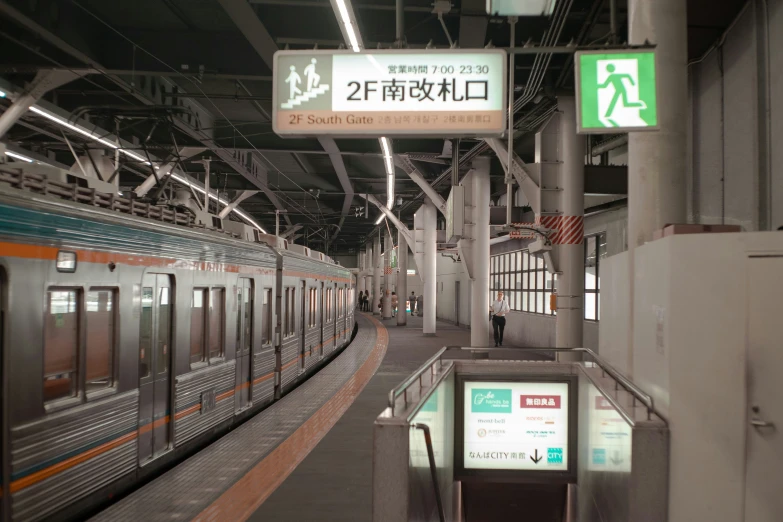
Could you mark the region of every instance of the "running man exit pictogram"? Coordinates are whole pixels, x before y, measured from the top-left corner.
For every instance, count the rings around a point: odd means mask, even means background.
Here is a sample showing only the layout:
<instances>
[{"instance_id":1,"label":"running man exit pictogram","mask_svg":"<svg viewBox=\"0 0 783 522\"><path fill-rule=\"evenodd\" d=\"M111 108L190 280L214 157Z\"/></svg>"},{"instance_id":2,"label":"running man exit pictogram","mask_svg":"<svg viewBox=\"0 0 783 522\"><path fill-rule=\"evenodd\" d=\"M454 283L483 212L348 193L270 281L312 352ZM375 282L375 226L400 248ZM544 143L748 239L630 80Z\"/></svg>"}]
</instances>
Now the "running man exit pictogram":
<instances>
[{"instance_id":1,"label":"running man exit pictogram","mask_svg":"<svg viewBox=\"0 0 783 522\"><path fill-rule=\"evenodd\" d=\"M604 132L608 129L616 131L656 130L658 125L657 114L657 95L655 61L654 51L628 51L615 53L595 52L585 52L577 53L576 61L578 116L579 133Z\"/></svg>"}]
</instances>

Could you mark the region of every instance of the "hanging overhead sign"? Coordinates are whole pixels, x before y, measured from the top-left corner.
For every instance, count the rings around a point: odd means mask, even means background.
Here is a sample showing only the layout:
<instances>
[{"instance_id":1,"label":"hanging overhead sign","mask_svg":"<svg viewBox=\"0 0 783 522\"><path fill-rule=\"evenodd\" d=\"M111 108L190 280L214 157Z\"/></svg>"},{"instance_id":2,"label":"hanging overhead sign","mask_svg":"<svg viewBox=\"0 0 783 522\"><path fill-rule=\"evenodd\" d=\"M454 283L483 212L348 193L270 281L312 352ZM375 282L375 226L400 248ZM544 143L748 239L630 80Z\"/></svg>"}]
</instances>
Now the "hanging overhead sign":
<instances>
[{"instance_id":1,"label":"hanging overhead sign","mask_svg":"<svg viewBox=\"0 0 783 522\"><path fill-rule=\"evenodd\" d=\"M488 14L496 16L548 16L552 14L557 0L486 0L486 9Z\"/></svg>"},{"instance_id":2,"label":"hanging overhead sign","mask_svg":"<svg viewBox=\"0 0 783 522\"><path fill-rule=\"evenodd\" d=\"M398 50L355 53L348 51L278 51L274 57L273 106L273 131L282 136L310 136L325 135L361 138L387 136L486 137L503 135L506 125L506 52L500 49L475 50Z\"/></svg>"},{"instance_id":3,"label":"hanging overhead sign","mask_svg":"<svg viewBox=\"0 0 783 522\"><path fill-rule=\"evenodd\" d=\"M621 132L658 130L656 54L654 50L607 51L585 51L576 53L575 64L577 115L578 133L617 133Z\"/></svg>"}]
</instances>

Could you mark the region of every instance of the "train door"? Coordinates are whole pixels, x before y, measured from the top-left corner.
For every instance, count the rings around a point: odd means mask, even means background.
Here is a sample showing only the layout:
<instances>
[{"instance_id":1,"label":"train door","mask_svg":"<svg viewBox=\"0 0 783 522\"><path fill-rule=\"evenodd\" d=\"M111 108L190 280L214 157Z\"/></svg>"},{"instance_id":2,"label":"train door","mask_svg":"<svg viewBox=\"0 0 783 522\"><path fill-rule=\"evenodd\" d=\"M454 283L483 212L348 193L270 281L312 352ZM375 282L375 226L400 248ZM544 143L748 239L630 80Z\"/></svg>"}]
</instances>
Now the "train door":
<instances>
[{"instance_id":1,"label":"train door","mask_svg":"<svg viewBox=\"0 0 783 522\"><path fill-rule=\"evenodd\" d=\"M253 281L248 278L239 278L237 289L237 315L236 348L237 371L239 375L238 383L239 389L239 410L249 407L252 398L250 391L252 379L252 354L253 314L254 290Z\"/></svg>"},{"instance_id":2,"label":"train door","mask_svg":"<svg viewBox=\"0 0 783 522\"><path fill-rule=\"evenodd\" d=\"M169 450L170 443L171 380L172 326L173 298L171 276L160 274L145 274L142 284L141 299L141 314L139 383L140 399L139 428L139 459L142 464L155 458Z\"/></svg>"},{"instance_id":3,"label":"train door","mask_svg":"<svg viewBox=\"0 0 783 522\"><path fill-rule=\"evenodd\" d=\"M300 360L302 369L304 369L306 365L305 357L306 347L306 330L307 324L306 315L306 300L308 299L307 292L307 285L306 281L301 281L301 307L299 316L300 320L300 326L299 330L300 338Z\"/></svg>"}]
</instances>

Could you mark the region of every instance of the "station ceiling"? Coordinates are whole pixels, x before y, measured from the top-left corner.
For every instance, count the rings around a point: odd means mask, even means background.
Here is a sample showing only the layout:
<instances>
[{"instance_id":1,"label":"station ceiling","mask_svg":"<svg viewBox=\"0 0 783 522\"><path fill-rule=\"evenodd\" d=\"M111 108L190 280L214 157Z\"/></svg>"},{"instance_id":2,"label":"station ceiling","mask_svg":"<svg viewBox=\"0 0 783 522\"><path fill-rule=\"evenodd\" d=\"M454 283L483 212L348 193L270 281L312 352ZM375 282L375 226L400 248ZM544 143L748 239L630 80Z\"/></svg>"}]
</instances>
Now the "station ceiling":
<instances>
[{"instance_id":1,"label":"station ceiling","mask_svg":"<svg viewBox=\"0 0 783 522\"><path fill-rule=\"evenodd\" d=\"M331 144L317 139L281 139L271 128L271 58L277 49L331 49L344 44L337 18L329 0L0 0L0 78L22 87L41 69L56 68L79 70L92 67L94 72L49 92L44 99L73 117L80 116L136 145L138 152L163 158L186 146L207 148L204 152L181 163L186 173L203 180L203 165L194 160L212 157L210 187L230 198L235 191L269 186L240 205L268 230L274 230L275 208L287 211L281 215L282 231L297 224L297 242L334 253L353 251L375 230L378 212L371 208L369 219L355 214L364 201L358 196L346 203L345 180L339 177L340 168L325 150ZM450 38L463 48L508 47L510 42L508 21L484 15L485 0L452 0L442 23L433 11L433 0L405 0L405 46L448 48ZM538 97L515 113L518 131L515 149L525 161L533 160L533 133L552 110L556 93L573 90L572 55L553 54L547 65ZM80 150L101 146L30 112L3 139L70 167L74 161L63 134ZM370 193L385 202L386 177L378 139L337 140L333 143L339 150L353 193ZM744 0L688 0L689 59L698 59L720 36L743 6ZM558 0L571 3L555 44L601 44L609 40L610 0ZM395 0L351 0L366 48L388 48L395 45ZM423 174L445 194L450 176L450 145L439 139L394 139L393 152L411 154ZM396 191L403 203L394 207L408 224L424 197L419 187L397 168ZM516 45L539 44L552 35L551 18L524 18L518 22ZM536 55L519 55L516 62L515 82L519 91L531 81ZM130 160L120 172L121 188L132 189L150 174ZM466 159L491 152L480 140L461 140L460 149ZM627 41L627 1L618 0L619 42ZM493 159L491 177L495 196L504 191L502 167ZM187 113L191 118L186 126L180 122ZM3 111L9 101L0 99Z\"/></svg>"}]
</instances>

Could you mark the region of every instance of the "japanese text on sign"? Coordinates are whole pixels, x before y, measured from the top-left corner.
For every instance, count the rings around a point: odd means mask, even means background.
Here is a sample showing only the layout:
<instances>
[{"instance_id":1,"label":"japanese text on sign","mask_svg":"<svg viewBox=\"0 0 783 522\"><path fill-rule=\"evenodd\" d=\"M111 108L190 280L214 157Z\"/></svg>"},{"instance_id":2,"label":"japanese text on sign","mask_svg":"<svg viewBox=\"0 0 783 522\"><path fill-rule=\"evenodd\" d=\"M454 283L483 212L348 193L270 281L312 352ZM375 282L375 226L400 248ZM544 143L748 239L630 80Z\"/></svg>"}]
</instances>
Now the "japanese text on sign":
<instances>
[{"instance_id":1,"label":"japanese text on sign","mask_svg":"<svg viewBox=\"0 0 783 522\"><path fill-rule=\"evenodd\" d=\"M485 136L502 134L505 128L505 52L501 50L445 51L390 51L359 53L349 53L338 51L283 51L275 54L274 129L279 135L336 135L355 136L390 135Z\"/></svg>"}]
</instances>

